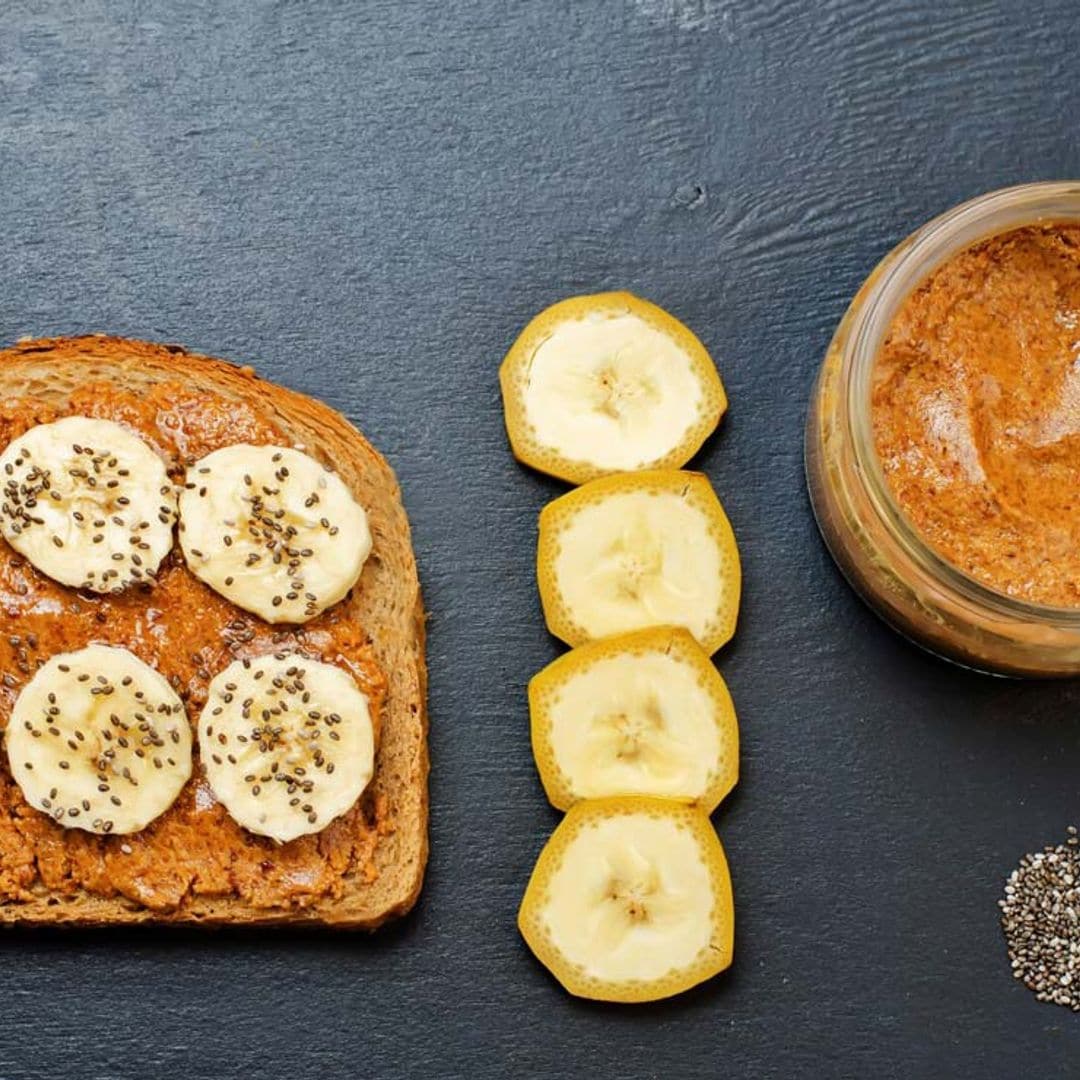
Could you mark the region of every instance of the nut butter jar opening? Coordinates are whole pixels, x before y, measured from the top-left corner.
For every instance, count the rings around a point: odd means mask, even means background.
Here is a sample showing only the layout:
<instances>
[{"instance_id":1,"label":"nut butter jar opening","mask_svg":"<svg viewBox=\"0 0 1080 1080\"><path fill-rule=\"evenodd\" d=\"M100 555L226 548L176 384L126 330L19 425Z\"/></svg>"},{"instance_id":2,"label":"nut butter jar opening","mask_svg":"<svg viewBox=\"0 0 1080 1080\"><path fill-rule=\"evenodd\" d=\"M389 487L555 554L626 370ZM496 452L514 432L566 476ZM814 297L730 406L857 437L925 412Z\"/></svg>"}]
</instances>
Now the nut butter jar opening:
<instances>
[{"instance_id":1,"label":"nut butter jar opening","mask_svg":"<svg viewBox=\"0 0 1080 1080\"><path fill-rule=\"evenodd\" d=\"M1016 599L969 576L929 547L899 506L888 485L874 444L871 410L871 389L875 362L892 322L913 290L954 255L987 238L1028 225L1080 221L1080 180L1029 184L995 191L961 204L923 225L891 251L870 274L838 326L815 390L807 427L807 471L814 511L831 553L858 593L902 633L943 656L991 672L1023 674L1080 674L1080 608L1056 608Z\"/></svg>"}]
</instances>

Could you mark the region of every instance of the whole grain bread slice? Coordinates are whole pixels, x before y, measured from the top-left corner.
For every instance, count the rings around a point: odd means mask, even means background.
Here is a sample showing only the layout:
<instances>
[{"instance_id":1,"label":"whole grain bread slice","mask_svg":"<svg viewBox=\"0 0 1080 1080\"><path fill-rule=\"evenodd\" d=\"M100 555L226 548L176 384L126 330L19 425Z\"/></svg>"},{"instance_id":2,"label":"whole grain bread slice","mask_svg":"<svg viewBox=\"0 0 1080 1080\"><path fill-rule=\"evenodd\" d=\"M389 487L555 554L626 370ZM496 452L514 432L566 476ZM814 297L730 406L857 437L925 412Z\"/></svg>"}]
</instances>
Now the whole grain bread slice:
<instances>
[{"instance_id":1,"label":"whole grain bread slice","mask_svg":"<svg viewBox=\"0 0 1080 1080\"><path fill-rule=\"evenodd\" d=\"M424 616L410 530L394 474L385 460L343 416L317 400L260 379L252 369L198 354L182 347L93 335L80 337L24 340L0 353L0 398L28 397L63 408L71 394L89 384L109 383L137 393L161 383L177 383L247 404L273 422L287 440L336 470L368 513L375 546L358 586L343 602L348 614L369 632L375 656L388 682L372 789L382 798L389 817L374 854L376 874L357 874L347 880L341 897L326 897L300 908L262 908L232 896L190 896L177 911L157 912L124 897L104 896L84 890L59 896L40 886L31 898L0 905L0 923L102 925L153 922L188 922L208 925L306 923L372 929L412 908L420 890L427 856L428 774ZM7 769L6 759L0 754L0 769Z\"/></svg>"}]
</instances>

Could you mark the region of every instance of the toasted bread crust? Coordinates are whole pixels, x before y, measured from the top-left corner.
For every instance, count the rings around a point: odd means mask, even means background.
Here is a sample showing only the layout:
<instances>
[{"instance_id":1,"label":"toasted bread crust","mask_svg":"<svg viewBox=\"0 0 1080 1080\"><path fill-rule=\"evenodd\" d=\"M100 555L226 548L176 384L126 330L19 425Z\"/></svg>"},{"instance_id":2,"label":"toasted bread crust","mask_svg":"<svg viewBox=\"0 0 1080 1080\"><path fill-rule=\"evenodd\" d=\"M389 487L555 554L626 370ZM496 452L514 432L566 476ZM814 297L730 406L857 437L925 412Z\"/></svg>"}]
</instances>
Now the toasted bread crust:
<instances>
[{"instance_id":1,"label":"toasted bread crust","mask_svg":"<svg viewBox=\"0 0 1080 1080\"><path fill-rule=\"evenodd\" d=\"M183 382L191 387L244 402L269 418L290 440L335 469L367 511L375 545L358 587L342 603L354 618L371 633L375 655L388 681L373 788L388 800L390 829L375 851L378 875L372 884L358 876L349 879L343 896L323 898L303 908L262 909L234 897L190 896L178 911L152 911L124 898L104 897L87 892L58 896L42 887L32 900L0 904L0 923L86 926L143 923L188 923L204 925L308 924L371 929L411 909L420 891L427 857L428 771L424 616L409 527L394 474L384 459L343 416L317 400L259 379L253 370L178 347L97 335L77 337L27 340L0 352L0 395L33 397L62 407L73 392L88 383L110 382L134 392L161 382Z\"/></svg>"}]
</instances>

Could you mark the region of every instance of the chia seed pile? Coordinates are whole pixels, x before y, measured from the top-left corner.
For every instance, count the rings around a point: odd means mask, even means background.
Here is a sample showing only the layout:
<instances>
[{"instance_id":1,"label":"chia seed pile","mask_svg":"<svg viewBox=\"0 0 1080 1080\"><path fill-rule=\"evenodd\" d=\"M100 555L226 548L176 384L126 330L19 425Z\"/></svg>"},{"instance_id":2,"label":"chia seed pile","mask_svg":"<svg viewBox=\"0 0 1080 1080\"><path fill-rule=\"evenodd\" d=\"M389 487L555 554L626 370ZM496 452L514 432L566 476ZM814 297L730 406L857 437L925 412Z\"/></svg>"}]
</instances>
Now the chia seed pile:
<instances>
[{"instance_id":1,"label":"chia seed pile","mask_svg":"<svg viewBox=\"0 0 1080 1080\"><path fill-rule=\"evenodd\" d=\"M1001 920L1014 977L1021 980L1042 1001L1060 1004L1080 1013L1080 846L1076 827L1070 825L1066 844L1045 847L1042 851L1025 855L1006 881L1003 899L999 901Z\"/></svg>"}]
</instances>

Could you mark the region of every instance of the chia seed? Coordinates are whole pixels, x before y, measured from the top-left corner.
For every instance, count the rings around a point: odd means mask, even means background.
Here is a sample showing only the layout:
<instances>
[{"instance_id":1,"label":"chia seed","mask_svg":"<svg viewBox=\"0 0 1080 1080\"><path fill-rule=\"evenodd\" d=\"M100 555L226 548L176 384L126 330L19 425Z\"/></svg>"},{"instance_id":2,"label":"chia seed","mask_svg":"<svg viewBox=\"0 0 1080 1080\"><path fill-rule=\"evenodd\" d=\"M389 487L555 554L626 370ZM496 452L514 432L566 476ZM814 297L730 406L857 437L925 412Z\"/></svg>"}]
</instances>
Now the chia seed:
<instances>
[{"instance_id":1,"label":"chia seed","mask_svg":"<svg viewBox=\"0 0 1080 1080\"><path fill-rule=\"evenodd\" d=\"M1077 827L1069 826L1066 844L1045 847L1042 851L1024 855L1005 883L1003 898L999 902L1001 921L1014 977L1034 992L1038 1000L1058 1004L1080 1013L1080 846Z\"/></svg>"}]
</instances>

